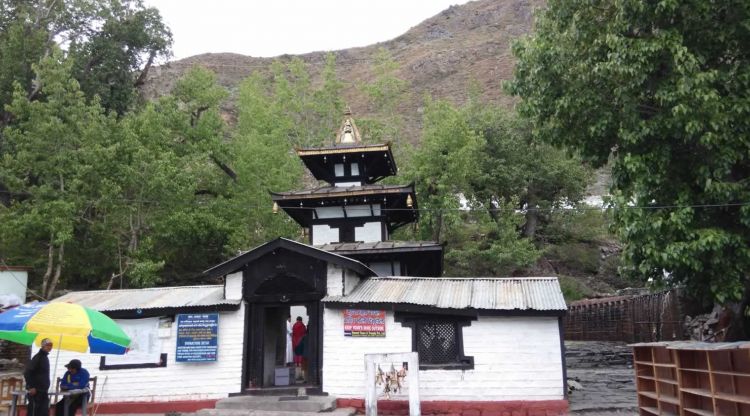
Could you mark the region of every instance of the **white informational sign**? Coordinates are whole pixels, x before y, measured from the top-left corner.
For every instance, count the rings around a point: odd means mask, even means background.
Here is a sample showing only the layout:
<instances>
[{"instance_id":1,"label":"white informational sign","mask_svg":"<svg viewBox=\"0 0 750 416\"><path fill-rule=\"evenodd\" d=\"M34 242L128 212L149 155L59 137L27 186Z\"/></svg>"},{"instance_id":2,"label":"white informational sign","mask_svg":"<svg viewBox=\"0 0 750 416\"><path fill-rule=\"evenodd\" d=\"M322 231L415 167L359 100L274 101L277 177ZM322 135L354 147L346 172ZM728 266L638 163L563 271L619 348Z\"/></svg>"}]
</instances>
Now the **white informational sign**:
<instances>
[{"instance_id":1,"label":"white informational sign","mask_svg":"<svg viewBox=\"0 0 750 416\"><path fill-rule=\"evenodd\" d=\"M130 349L126 355L108 355L106 361L108 365L135 364L159 363L161 354L161 340L159 336L159 327L160 319L157 317L153 318L120 320L115 320L131 339Z\"/></svg>"}]
</instances>

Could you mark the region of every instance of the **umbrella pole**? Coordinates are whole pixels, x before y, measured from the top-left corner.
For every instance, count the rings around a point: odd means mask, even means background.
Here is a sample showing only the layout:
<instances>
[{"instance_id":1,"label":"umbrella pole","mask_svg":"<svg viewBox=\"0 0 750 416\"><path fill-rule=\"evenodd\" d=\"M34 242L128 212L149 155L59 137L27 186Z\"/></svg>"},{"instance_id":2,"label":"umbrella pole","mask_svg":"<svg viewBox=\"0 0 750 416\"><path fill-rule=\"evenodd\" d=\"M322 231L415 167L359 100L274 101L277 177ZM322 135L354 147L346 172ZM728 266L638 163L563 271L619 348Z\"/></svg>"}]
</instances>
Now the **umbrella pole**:
<instances>
[{"instance_id":1,"label":"umbrella pole","mask_svg":"<svg viewBox=\"0 0 750 416\"><path fill-rule=\"evenodd\" d=\"M59 359L60 350L62 338L62 334L60 334L58 340L58 346L55 359L55 363L53 369L53 373L51 381L51 387L54 387L56 392L57 388L56 372Z\"/></svg>"}]
</instances>

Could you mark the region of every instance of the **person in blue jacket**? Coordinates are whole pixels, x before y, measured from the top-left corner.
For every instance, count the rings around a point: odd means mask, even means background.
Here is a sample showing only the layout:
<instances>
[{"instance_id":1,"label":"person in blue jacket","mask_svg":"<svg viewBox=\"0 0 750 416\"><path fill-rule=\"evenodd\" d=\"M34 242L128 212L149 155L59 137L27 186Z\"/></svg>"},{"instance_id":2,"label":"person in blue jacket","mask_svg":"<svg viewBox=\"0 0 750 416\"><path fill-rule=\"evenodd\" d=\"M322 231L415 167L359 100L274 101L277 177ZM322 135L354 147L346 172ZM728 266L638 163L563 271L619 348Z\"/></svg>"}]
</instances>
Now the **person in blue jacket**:
<instances>
[{"instance_id":1,"label":"person in blue jacket","mask_svg":"<svg viewBox=\"0 0 750 416\"><path fill-rule=\"evenodd\" d=\"M65 367L68 369L60 380L60 390L63 391L85 389L89 389L89 380L90 376L88 371L81 366L81 361L77 359L72 359ZM73 395L66 400L64 398L58 401L56 405L56 416L65 416L65 405L68 404L68 416L74 416L77 410L81 408L83 404L83 400L88 400L89 394L85 393Z\"/></svg>"}]
</instances>

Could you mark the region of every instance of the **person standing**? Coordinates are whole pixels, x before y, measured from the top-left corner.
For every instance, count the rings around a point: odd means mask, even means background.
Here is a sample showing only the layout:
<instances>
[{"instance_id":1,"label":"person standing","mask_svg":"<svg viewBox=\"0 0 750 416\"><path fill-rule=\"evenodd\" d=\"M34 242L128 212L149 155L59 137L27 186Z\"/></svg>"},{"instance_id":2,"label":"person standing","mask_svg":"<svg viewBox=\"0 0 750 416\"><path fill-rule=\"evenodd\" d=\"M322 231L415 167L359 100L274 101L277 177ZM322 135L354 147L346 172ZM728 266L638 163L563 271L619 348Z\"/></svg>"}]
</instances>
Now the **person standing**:
<instances>
[{"instance_id":1,"label":"person standing","mask_svg":"<svg viewBox=\"0 0 750 416\"><path fill-rule=\"evenodd\" d=\"M295 367L301 370L296 370L297 374L297 378L304 378L304 374L299 374L303 372L302 365L305 346L305 337L307 333L307 329L303 322L302 317L298 316L292 330L292 342L293 346Z\"/></svg>"},{"instance_id":2,"label":"person standing","mask_svg":"<svg viewBox=\"0 0 750 416\"><path fill-rule=\"evenodd\" d=\"M48 355L53 346L52 340L45 338L41 342L41 348L27 365L24 372L24 376L27 388L28 408L28 416L48 416L49 412L49 402L48 393L50 385L50 367Z\"/></svg>"},{"instance_id":3,"label":"person standing","mask_svg":"<svg viewBox=\"0 0 750 416\"><path fill-rule=\"evenodd\" d=\"M85 389L89 389L89 380L90 376L88 371L82 367L81 361L77 359L72 359L65 367L68 369L63 376L60 382L60 390L63 391ZM66 402L68 406L68 416L74 416L78 410L83 406L83 400L88 400L88 393L83 393L69 397L66 401L64 396L55 406L55 412L56 416L64 416Z\"/></svg>"},{"instance_id":4,"label":"person standing","mask_svg":"<svg viewBox=\"0 0 750 416\"><path fill-rule=\"evenodd\" d=\"M288 366L293 363L293 347L292 340L293 326L291 320L291 316L288 316L286 323L286 339L285 360L285 364Z\"/></svg>"}]
</instances>

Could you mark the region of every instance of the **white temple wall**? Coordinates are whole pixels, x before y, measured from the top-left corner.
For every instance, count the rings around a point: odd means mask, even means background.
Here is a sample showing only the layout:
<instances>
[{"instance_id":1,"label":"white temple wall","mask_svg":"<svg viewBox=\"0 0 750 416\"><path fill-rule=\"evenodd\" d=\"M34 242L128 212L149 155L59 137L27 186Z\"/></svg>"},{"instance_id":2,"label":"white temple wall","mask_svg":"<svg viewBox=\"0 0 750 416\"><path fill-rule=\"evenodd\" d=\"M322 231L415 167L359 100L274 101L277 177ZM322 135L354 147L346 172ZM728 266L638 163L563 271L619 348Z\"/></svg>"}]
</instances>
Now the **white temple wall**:
<instances>
[{"instance_id":1,"label":"white temple wall","mask_svg":"<svg viewBox=\"0 0 750 416\"><path fill-rule=\"evenodd\" d=\"M56 377L62 376L65 371L64 365L74 358L80 359L84 368L88 370L91 376L98 376L97 395L96 402L143 402L190 401L225 398L231 393L241 392L242 362L245 310L243 301L238 311L219 312L218 345L217 361L213 362L197 363L175 362L177 323L172 321L171 328L159 329L160 352L168 354L166 367L132 369L104 370L99 369L101 355L61 351L57 359L57 350L53 349L49 356L51 368L57 363Z\"/></svg>"},{"instance_id":2,"label":"white temple wall","mask_svg":"<svg viewBox=\"0 0 750 416\"><path fill-rule=\"evenodd\" d=\"M560 400L564 399L561 348L557 317L493 317L481 316L463 329L464 355L474 357L474 368L470 370L420 370L420 400L492 401L527 400ZM365 390L364 371L364 353L391 353L411 351L412 343L411 329L395 322L392 312L386 312L386 336L382 338L368 338L344 337L342 310L326 308L324 316L323 391L340 398L363 398Z\"/></svg>"}]
</instances>

